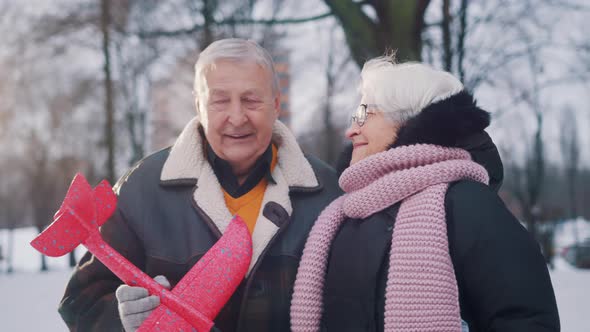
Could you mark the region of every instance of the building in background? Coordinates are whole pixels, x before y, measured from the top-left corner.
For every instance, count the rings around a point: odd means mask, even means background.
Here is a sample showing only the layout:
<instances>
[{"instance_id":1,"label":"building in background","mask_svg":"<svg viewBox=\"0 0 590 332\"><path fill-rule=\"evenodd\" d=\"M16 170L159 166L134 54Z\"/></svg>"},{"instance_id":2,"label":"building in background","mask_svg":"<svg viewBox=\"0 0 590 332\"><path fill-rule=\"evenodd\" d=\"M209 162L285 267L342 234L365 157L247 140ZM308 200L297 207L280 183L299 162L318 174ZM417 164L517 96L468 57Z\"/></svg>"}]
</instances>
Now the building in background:
<instances>
[{"instance_id":1,"label":"building in background","mask_svg":"<svg viewBox=\"0 0 590 332\"><path fill-rule=\"evenodd\" d=\"M289 53L283 50L279 50L274 52L273 57L275 64L275 69L277 73L279 80L279 86L281 94L281 100L280 104L281 110L279 120L289 127L291 123L291 116L289 100L290 94L290 78Z\"/></svg>"}]
</instances>

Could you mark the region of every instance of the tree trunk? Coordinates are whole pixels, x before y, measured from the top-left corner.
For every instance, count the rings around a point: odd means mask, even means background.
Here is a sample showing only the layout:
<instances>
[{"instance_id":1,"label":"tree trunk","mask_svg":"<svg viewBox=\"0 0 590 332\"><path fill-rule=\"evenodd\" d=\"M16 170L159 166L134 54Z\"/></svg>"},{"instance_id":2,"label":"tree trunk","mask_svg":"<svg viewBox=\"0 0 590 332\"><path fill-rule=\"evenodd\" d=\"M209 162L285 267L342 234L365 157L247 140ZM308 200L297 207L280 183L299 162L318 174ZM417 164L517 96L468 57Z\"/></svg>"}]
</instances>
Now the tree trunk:
<instances>
[{"instance_id":1,"label":"tree trunk","mask_svg":"<svg viewBox=\"0 0 590 332\"><path fill-rule=\"evenodd\" d=\"M527 222L527 228L528 230L534 238L538 241L538 235L536 217L532 210L535 208L533 207L529 207L525 213L525 218Z\"/></svg>"},{"instance_id":2,"label":"tree trunk","mask_svg":"<svg viewBox=\"0 0 590 332\"><path fill-rule=\"evenodd\" d=\"M48 271L48 267L46 257L45 255L41 253L40 255L41 259L41 264L40 271L43 272ZM38 225L42 225L42 223L38 223L37 226L37 230L39 234L43 231L43 227Z\"/></svg>"},{"instance_id":3,"label":"tree trunk","mask_svg":"<svg viewBox=\"0 0 590 332\"><path fill-rule=\"evenodd\" d=\"M115 148L114 125L114 111L113 94L110 57L110 35L109 31L110 27L110 0L101 0L102 15L101 16L101 27L103 38L102 48L104 60L104 69L105 79L104 83L105 93L105 110L106 116L104 141L107 148L107 178L110 183L114 183L116 178L115 171Z\"/></svg>"},{"instance_id":4,"label":"tree trunk","mask_svg":"<svg viewBox=\"0 0 590 332\"><path fill-rule=\"evenodd\" d=\"M577 218L578 214L577 207L577 192L576 188L577 188L576 184L577 174L577 169L571 168L568 171L569 192L570 212L570 214L569 212L571 218Z\"/></svg>"},{"instance_id":5,"label":"tree trunk","mask_svg":"<svg viewBox=\"0 0 590 332\"><path fill-rule=\"evenodd\" d=\"M48 268L46 260L46 256L44 254L40 254L41 258L41 266L40 271L43 272L48 271Z\"/></svg>"},{"instance_id":6,"label":"tree trunk","mask_svg":"<svg viewBox=\"0 0 590 332\"><path fill-rule=\"evenodd\" d=\"M348 0L324 0L338 20L344 31L351 55L360 68L368 58L379 56L390 49L396 50L398 61L421 60L422 42L421 36L424 26L424 15L430 0L419 0L415 1L399 0L368 1L359 3ZM362 10L362 5L371 5L375 10L378 19L374 21Z\"/></svg>"},{"instance_id":7,"label":"tree trunk","mask_svg":"<svg viewBox=\"0 0 590 332\"><path fill-rule=\"evenodd\" d=\"M8 231L8 238L6 252L5 256L6 262L6 272L11 274L14 270L13 262L14 242L14 230L15 229L11 228Z\"/></svg>"},{"instance_id":8,"label":"tree trunk","mask_svg":"<svg viewBox=\"0 0 590 332\"><path fill-rule=\"evenodd\" d=\"M146 138L144 129L146 125L144 113L133 110L127 112L127 119L128 129L130 136L132 156L128 164L132 165L142 159L145 153L143 144Z\"/></svg>"},{"instance_id":9,"label":"tree trunk","mask_svg":"<svg viewBox=\"0 0 590 332\"><path fill-rule=\"evenodd\" d=\"M214 19L213 14L216 9L217 5L217 0L204 0L203 2L202 13L204 20L202 38L199 46L202 51L204 49L208 46L214 41L213 27L214 23Z\"/></svg>"},{"instance_id":10,"label":"tree trunk","mask_svg":"<svg viewBox=\"0 0 590 332\"><path fill-rule=\"evenodd\" d=\"M332 106L335 87L336 76L335 69L335 61L334 57L335 50L333 46L333 35L331 32L330 37L330 42L329 44L330 48L328 55L326 73L326 91L325 106L323 111L324 131L324 140L323 157L326 162L331 165L335 165L337 154L338 146L336 134L337 134L332 122Z\"/></svg>"},{"instance_id":11,"label":"tree trunk","mask_svg":"<svg viewBox=\"0 0 590 332\"><path fill-rule=\"evenodd\" d=\"M460 81L465 84L465 72L464 68L465 48L465 42L467 27L467 18L468 4L468 0L461 0L460 10L459 17L460 22L459 25L459 33L457 39L457 64L459 76Z\"/></svg>"},{"instance_id":12,"label":"tree trunk","mask_svg":"<svg viewBox=\"0 0 590 332\"><path fill-rule=\"evenodd\" d=\"M68 258L69 256L69 267L75 267L77 262L75 252L75 250L73 250L69 253Z\"/></svg>"},{"instance_id":13,"label":"tree trunk","mask_svg":"<svg viewBox=\"0 0 590 332\"><path fill-rule=\"evenodd\" d=\"M453 56L451 36L451 23L450 4L450 0L442 0L442 17L443 17L441 26L443 39L443 66L446 71L451 72L452 70L452 62Z\"/></svg>"}]
</instances>

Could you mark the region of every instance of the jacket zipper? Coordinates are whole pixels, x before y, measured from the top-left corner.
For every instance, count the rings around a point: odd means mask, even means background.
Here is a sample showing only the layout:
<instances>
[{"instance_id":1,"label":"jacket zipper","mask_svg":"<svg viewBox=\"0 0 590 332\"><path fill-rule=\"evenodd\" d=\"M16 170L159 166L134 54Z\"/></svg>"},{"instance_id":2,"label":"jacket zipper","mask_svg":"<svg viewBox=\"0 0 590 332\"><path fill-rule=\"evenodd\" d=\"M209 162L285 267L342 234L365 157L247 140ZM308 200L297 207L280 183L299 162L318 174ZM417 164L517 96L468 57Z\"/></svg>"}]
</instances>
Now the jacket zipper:
<instances>
[{"instance_id":1,"label":"jacket zipper","mask_svg":"<svg viewBox=\"0 0 590 332\"><path fill-rule=\"evenodd\" d=\"M250 287L258 268L262 261L262 260L266 255L267 251L271 248L275 241L275 240L283 231L289 224L291 217L287 218L287 222L282 225L277 232L269 242L264 250L259 257L258 262L254 266L251 272L249 277L246 279L246 283L242 297L240 307L239 306L238 324L235 332L241 331L243 323L243 310L246 304L246 299L247 301L249 290L250 292Z\"/></svg>"}]
</instances>

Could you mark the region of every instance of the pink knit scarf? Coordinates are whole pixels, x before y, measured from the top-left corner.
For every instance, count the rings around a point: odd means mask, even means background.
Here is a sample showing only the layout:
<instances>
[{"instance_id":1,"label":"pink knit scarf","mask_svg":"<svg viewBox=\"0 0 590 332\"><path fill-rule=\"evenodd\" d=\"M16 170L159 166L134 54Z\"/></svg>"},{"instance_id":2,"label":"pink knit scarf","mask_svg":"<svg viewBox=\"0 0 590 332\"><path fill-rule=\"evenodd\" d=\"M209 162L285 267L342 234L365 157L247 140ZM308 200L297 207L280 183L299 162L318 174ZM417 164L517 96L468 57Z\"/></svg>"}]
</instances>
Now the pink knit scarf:
<instances>
[{"instance_id":1,"label":"pink knit scarf","mask_svg":"<svg viewBox=\"0 0 590 332\"><path fill-rule=\"evenodd\" d=\"M319 331L322 314L323 289L330 246L342 222L347 218L366 218L402 200L397 216L391 241L390 264L386 289L385 316L385 331L417 331L456 332L461 331L457 284L448 248L444 201L448 184L457 180L468 179L488 183L488 175L484 168L472 161L467 151L430 145L415 145L395 148L366 158L347 169L340 178L340 185L346 193L331 204L322 212L312 229L305 246L295 282L291 310L291 327L294 332Z\"/></svg>"}]
</instances>

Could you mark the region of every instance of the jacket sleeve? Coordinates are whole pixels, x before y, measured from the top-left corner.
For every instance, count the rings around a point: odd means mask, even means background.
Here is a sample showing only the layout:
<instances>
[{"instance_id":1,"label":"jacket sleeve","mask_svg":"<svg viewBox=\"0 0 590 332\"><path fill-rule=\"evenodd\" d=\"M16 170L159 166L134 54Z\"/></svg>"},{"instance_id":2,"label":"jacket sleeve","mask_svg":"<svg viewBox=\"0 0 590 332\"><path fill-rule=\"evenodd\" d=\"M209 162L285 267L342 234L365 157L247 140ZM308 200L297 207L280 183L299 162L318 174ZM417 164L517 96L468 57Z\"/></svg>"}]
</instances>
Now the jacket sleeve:
<instances>
[{"instance_id":1,"label":"jacket sleeve","mask_svg":"<svg viewBox=\"0 0 590 332\"><path fill-rule=\"evenodd\" d=\"M123 331L118 312L115 290L123 282L109 270L91 253L87 252L77 265L66 288L65 293L59 305L58 311L71 331ZM124 214L119 206L114 214L101 228L101 233L104 240L120 253L141 269L145 261L143 250L136 236L127 225Z\"/></svg>"},{"instance_id":2,"label":"jacket sleeve","mask_svg":"<svg viewBox=\"0 0 590 332\"><path fill-rule=\"evenodd\" d=\"M529 233L508 210L498 195L484 184L468 181L462 181L452 185L447 193L445 204L446 208L450 250L457 277L463 318L467 320L472 330L478 331L527 332L560 331L559 318L554 293L548 271L538 245Z\"/></svg>"}]
</instances>

